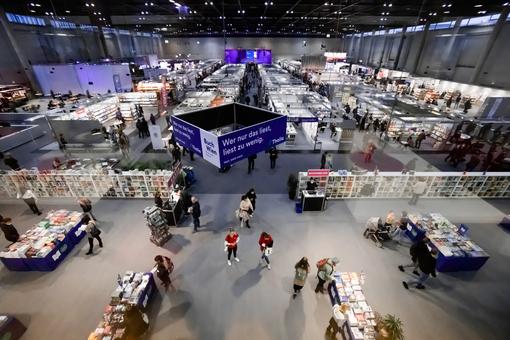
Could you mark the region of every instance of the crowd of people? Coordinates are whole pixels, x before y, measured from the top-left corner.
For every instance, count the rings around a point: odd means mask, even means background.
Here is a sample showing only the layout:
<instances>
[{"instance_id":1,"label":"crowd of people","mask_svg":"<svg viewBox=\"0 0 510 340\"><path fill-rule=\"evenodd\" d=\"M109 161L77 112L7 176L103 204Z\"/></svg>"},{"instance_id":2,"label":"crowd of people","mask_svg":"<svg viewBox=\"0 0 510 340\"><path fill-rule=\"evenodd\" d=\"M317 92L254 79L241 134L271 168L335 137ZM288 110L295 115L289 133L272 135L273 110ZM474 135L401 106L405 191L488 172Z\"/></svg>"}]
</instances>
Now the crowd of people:
<instances>
[{"instance_id":1,"label":"crowd of people","mask_svg":"<svg viewBox=\"0 0 510 340\"><path fill-rule=\"evenodd\" d=\"M457 133L451 138L452 146L444 160L446 162L456 168L461 163L465 162L464 171L498 171L503 165L504 160L507 158L507 151L503 146L499 146L496 144L491 144L489 148L486 152L482 151L485 144L470 140L460 140L460 133Z\"/></svg>"}]
</instances>

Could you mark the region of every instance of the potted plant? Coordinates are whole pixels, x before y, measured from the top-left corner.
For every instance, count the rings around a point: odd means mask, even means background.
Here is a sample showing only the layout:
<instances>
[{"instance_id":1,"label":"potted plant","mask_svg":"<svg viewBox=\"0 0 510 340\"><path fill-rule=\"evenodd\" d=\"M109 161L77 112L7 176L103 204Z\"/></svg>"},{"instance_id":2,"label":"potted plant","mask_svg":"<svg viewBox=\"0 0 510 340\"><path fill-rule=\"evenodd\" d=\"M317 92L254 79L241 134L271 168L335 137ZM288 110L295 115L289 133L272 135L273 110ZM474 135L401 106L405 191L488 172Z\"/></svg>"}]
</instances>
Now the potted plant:
<instances>
[{"instance_id":1,"label":"potted plant","mask_svg":"<svg viewBox=\"0 0 510 340\"><path fill-rule=\"evenodd\" d=\"M401 320L395 316L390 314L388 314L383 317L376 315L376 320L377 324L376 328L377 332L377 340L404 340L403 324Z\"/></svg>"}]
</instances>

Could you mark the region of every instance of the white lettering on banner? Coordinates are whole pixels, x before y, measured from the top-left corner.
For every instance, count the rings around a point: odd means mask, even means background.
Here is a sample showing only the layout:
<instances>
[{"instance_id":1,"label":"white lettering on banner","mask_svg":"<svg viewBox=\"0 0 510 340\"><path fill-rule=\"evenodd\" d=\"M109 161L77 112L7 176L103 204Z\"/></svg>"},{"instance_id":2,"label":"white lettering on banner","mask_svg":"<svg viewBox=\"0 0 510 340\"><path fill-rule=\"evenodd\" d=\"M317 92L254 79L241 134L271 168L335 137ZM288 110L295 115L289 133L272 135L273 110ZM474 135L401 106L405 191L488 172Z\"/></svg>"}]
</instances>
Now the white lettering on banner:
<instances>
[{"instance_id":1,"label":"white lettering on banner","mask_svg":"<svg viewBox=\"0 0 510 340\"><path fill-rule=\"evenodd\" d=\"M210 132L204 130L200 130L200 137L202 152L202 157L207 161L213 164L218 167L220 166L219 150L218 143L218 137Z\"/></svg>"},{"instance_id":2,"label":"white lettering on banner","mask_svg":"<svg viewBox=\"0 0 510 340\"><path fill-rule=\"evenodd\" d=\"M212 154L213 155L217 155L217 151L215 150L215 146L214 142L210 141L209 141L205 138L203 138L203 141L206 147L206 150Z\"/></svg>"},{"instance_id":3,"label":"white lettering on banner","mask_svg":"<svg viewBox=\"0 0 510 340\"><path fill-rule=\"evenodd\" d=\"M59 259L61 255L60 251L57 251L52 257L53 260L55 261Z\"/></svg>"},{"instance_id":4,"label":"white lettering on banner","mask_svg":"<svg viewBox=\"0 0 510 340\"><path fill-rule=\"evenodd\" d=\"M264 143L264 138L260 135L266 134L271 132L271 126L264 126L259 128L256 130L252 130L242 135L240 135L235 138L227 138L222 141L223 147L231 145L237 142L237 143L242 143L226 149L222 149L222 155L226 156L249 147ZM277 139L272 139L272 143L275 144L279 142L284 141L284 137L281 137Z\"/></svg>"}]
</instances>

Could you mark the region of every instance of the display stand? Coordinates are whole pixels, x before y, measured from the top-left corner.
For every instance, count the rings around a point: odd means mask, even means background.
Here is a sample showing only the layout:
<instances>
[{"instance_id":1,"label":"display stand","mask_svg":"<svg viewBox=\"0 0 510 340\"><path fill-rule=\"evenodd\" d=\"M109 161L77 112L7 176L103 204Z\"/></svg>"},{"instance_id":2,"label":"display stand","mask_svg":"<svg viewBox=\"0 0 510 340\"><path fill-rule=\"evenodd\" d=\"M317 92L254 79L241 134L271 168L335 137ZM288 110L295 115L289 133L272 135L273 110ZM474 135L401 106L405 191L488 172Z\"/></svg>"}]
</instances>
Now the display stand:
<instances>
[{"instance_id":1,"label":"display stand","mask_svg":"<svg viewBox=\"0 0 510 340\"><path fill-rule=\"evenodd\" d=\"M322 211L324 210L326 195L322 192L315 192L311 191L303 190L301 197L301 201L302 211Z\"/></svg>"},{"instance_id":2,"label":"display stand","mask_svg":"<svg viewBox=\"0 0 510 340\"><path fill-rule=\"evenodd\" d=\"M181 205L179 202L171 201L167 201L164 205L162 211L168 225L171 226L177 226L177 225L180 220L183 213Z\"/></svg>"},{"instance_id":3,"label":"display stand","mask_svg":"<svg viewBox=\"0 0 510 340\"><path fill-rule=\"evenodd\" d=\"M159 246L164 245L172 236L169 227L165 221L161 209L155 206L151 207L144 208L144 213L146 217L147 221L147 225L151 231L150 241Z\"/></svg>"},{"instance_id":4,"label":"display stand","mask_svg":"<svg viewBox=\"0 0 510 340\"><path fill-rule=\"evenodd\" d=\"M26 330L26 328L19 320L12 316L6 315L0 315L0 339L4 340L14 340L19 339L23 335Z\"/></svg>"}]
</instances>

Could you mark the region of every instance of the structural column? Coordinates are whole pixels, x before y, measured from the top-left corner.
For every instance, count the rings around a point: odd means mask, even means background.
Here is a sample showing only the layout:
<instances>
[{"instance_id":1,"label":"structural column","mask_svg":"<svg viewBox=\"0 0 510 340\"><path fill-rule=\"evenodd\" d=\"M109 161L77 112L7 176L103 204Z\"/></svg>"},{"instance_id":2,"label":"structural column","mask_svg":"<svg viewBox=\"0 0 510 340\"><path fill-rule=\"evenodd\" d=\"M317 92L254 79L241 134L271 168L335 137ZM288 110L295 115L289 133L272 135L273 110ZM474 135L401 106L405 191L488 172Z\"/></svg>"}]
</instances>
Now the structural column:
<instances>
[{"instance_id":1,"label":"structural column","mask_svg":"<svg viewBox=\"0 0 510 340\"><path fill-rule=\"evenodd\" d=\"M428 36L429 28L430 24L428 23L424 26L424 30L423 30L421 39L418 47L418 51L416 57L416 58L410 69L410 74L415 74L417 70L421 60L424 48L425 47Z\"/></svg>"},{"instance_id":2,"label":"structural column","mask_svg":"<svg viewBox=\"0 0 510 340\"><path fill-rule=\"evenodd\" d=\"M371 65L371 61L372 57L373 49L375 41L375 31L372 31L371 38L368 55L365 63L367 66Z\"/></svg>"},{"instance_id":3,"label":"structural column","mask_svg":"<svg viewBox=\"0 0 510 340\"><path fill-rule=\"evenodd\" d=\"M398 69L398 66L402 52L403 47L406 37L406 35L407 27L403 27L402 30L401 37L399 43L397 54L394 62L393 69Z\"/></svg>"},{"instance_id":4,"label":"structural column","mask_svg":"<svg viewBox=\"0 0 510 340\"><path fill-rule=\"evenodd\" d=\"M494 46L494 44L501 32L505 24L510 11L510 6L505 6L502 11L498 20L493 29L489 40L486 45L484 50L480 53L479 57L470 81L473 84L478 83L478 79L480 75L484 65Z\"/></svg>"}]
</instances>

